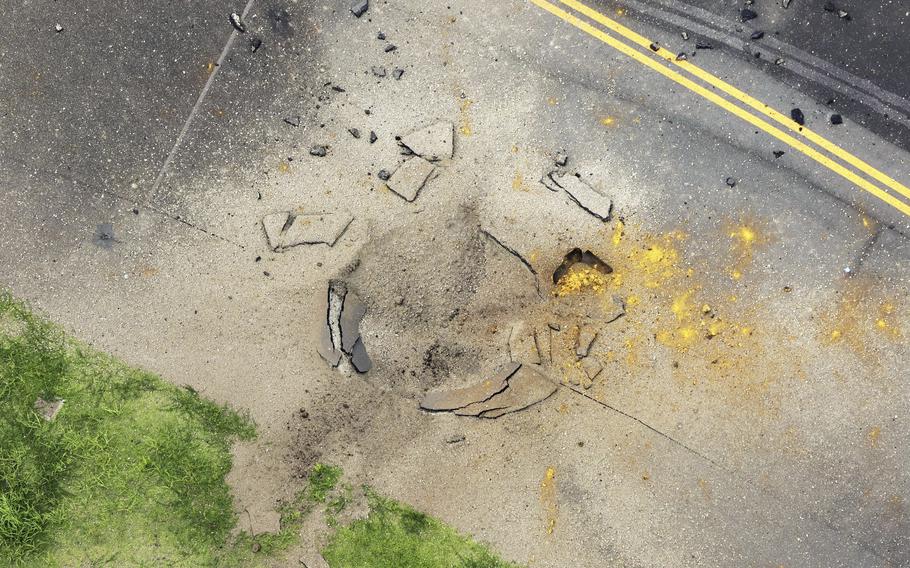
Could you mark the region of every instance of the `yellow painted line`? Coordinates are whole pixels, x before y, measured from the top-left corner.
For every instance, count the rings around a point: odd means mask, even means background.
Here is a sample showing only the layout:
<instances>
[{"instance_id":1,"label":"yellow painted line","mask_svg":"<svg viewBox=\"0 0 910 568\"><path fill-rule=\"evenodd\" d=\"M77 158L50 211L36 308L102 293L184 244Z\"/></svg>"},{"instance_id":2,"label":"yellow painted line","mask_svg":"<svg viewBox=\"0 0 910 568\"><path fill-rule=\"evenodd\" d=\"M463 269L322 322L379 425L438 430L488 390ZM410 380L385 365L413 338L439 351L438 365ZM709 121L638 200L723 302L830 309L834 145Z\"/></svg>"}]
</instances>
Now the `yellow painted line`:
<instances>
[{"instance_id":1,"label":"yellow painted line","mask_svg":"<svg viewBox=\"0 0 910 568\"><path fill-rule=\"evenodd\" d=\"M798 125L792 119L723 80L686 60L676 61L676 54L664 48L659 48L656 54L677 66L786 127L790 130L803 136L810 141L905 197L910 198L910 189L844 149L806 127ZM561 3L592 19L646 49L650 49L653 42L603 14L575 0L560 0Z\"/></svg>"},{"instance_id":2,"label":"yellow painted line","mask_svg":"<svg viewBox=\"0 0 910 568\"><path fill-rule=\"evenodd\" d=\"M697 83L640 52L635 48L611 36L578 17L563 10L546 0L529 0L534 4L577 28L611 46L615 49L692 91L706 99L776 138L791 147L799 151L897 209L910 217L910 206L882 189L814 149L760 118L750 113Z\"/></svg>"}]
</instances>

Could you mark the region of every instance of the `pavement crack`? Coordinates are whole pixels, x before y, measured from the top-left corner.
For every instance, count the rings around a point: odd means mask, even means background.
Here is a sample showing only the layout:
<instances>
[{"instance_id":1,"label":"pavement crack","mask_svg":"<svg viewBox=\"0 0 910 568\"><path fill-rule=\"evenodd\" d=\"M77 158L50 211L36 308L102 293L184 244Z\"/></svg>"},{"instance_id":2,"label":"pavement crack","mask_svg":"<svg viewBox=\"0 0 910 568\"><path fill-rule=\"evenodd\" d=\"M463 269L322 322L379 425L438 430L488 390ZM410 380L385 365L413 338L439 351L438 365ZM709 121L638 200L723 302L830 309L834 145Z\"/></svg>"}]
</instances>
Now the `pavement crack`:
<instances>
[{"instance_id":1,"label":"pavement crack","mask_svg":"<svg viewBox=\"0 0 910 568\"><path fill-rule=\"evenodd\" d=\"M507 252L519 260L534 277L535 286L537 294L539 297L543 298L540 286L539 278L537 272L528 260L520 253L514 249L506 245L491 233L485 229L481 229L481 233L498 245Z\"/></svg>"}]
</instances>

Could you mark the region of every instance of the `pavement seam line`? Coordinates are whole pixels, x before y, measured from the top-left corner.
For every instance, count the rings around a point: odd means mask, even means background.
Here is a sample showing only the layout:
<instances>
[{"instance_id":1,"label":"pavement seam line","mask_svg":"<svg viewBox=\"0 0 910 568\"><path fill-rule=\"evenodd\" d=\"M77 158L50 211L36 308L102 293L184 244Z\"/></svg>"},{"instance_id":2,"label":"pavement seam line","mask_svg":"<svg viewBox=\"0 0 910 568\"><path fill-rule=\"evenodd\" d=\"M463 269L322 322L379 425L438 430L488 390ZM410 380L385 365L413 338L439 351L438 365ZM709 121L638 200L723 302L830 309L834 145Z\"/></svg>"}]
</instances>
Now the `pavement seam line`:
<instances>
[{"instance_id":1,"label":"pavement seam line","mask_svg":"<svg viewBox=\"0 0 910 568\"><path fill-rule=\"evenodd\" d=\"M902 201L806 144L758 117L737 106L713 92L643 54L631 46L613 37L592 25L544 0L529 0L534 4L548 12L650 68L760 129L807 156L910 217L910 205Z\"/></svg>"},{"instance_id":2,"label":"pavement seam line","mask_svg":"<svg viewBox=\"0 0 910 568\"><path fill-rule=\"evenodd\" d=\"M213 70L209 76L179 133L157 176L150 193L153 197L155 195L164 178L192 123L197 115L218 72L231 47L238 33L237 29L233 29L221 52ZM241 15L241 19L246 17L255 0L248 0L248 1Z\"/></svg>"},{"instance_id":3,"label":"pavement seam line","mask_svg":"<svg viewBox=\"0 0 910 568\"><path fill-rule=\"evenodd\" d=\"M837 145L806 127L799 125L792 119L723 80L686 60L676 61L676 54L658 45L656 54L671 63L715 87L798 134L907 198L910 198L910 188L899 182ZM599 12L575 0L558 0L563 4L590 18L646 49L653 51L649 46L657 44Z\"/></svg>"}]
</instances>

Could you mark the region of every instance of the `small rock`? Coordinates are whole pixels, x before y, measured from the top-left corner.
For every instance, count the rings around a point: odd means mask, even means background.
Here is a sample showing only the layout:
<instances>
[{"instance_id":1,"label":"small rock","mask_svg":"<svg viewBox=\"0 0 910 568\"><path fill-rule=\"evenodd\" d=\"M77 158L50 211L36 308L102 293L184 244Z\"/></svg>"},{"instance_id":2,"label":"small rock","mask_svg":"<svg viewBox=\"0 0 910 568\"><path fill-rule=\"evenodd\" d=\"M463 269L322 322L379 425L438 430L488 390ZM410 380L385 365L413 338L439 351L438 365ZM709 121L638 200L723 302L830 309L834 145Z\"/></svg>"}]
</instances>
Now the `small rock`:
<instances>
[{"instance_id":1,"label":"small rock","mask_svg":"<svg viewBox=\"0 0 910 568\"><path fill-rule=\"evenodd\" d=\"M737 182L735 178L731 177L727 177L725 180L726 185L731 188L735 187Z\"/></svg>"},{"instance_id":2,"label":"small rock","mask_svg":"<svg viewBox=\"0 0 910 568\"><path fill-rule=\"evenodd\" d=\"M382 169L378 172L377 176L380 180L385 181L387 181L391 176L391 175L387 170L383 169Z\"/></svg>"},{"instance_id":3,"label":"small rock","mask_svg":"<svg viewBox=\"0 0 910 568\"><path fill-rule=\"evenodd\" d=\"M287 124L294 127L299 127L301 120L301 115L295 115L287 117L282 120Z\"/></svg>"},{"instance_id":4,"label":"small rock","mask_svg":"<svg viewBox=\"0 0 910 568\"><path fill-rule=\"evenodd\" d=\"M367 12L368 8L368 0L358 0L351 5L350 11L355 17L360 18L363 14Z\"/></svg>"},{"instance_id":5,"label":"small rock","mask_svg":"<svg viewBox=\"0 0 910 568\"><path fill-rule=\"evenodd\" d=\"M253 553L257 553L261 551L262 547L260 543L258 542L253 542L251 546L251 549Z\"/></svg>"},{"instance_id":6,"label":"small rock","mask_svg":"<svg viewBox=\"0 0 910 568\"><path fill-rule=\"evenodd\" d=\"M764 36L764 31L759 30L753 32L750 37L751 40L759 40L763 38Z\"/></svg>"},{"instance_id":7,"label":"small rock","mask_svg":"<svg viewBox=\"0 0 910 568\"><path fill-rule=\"evenodd\" d=\"M61 24L57 23L54 28L56 33L61 33L64 29L64 28Z\"/></svg>"},{"instance_id":8,"label":"small rock","mask_svg":"<svg viewBox=\"0 0 910 568\"><path fill-rule=\"evenodd\" d=\"M805 117L801 109L797 108L792 108L790 115L792 120L801 126L805 124Z\"/></svg>"},{"instance_id":9,"label":"small rock","mask_svg":"<svg viewBox=\"0 0 910 568\"><path fill-rule=\"evenodd\" d=\"M369 139L369 140L371 144L376 142L378 138L378 137L375 132L371 130L370 132Z\"/></svg>"},{"instance_id":10,"label":"small rock","mask_svg":"<svg viewBox=\"0 0 910 568\"><path fill-rule=\"evenodd\" d=\"M688 32L684 31L683 30L680 34L683 40L686 41L689 39L689 35Z\"/></svg>"},{"instance_id":11,"label":"small rock","mask_svg":"<svg viewBox=\"0 0 910 568\"><path fill-rule=\"evenodd\" d=\"M38 398L34 404L35 411L46 421L51 422L55 419L62 408L65 401L61 399L46 400L42 398Z\"/></svg>"},{"instance_id":12,"label":"small rock","mask_svg":"<svg viewBox=\"0 0 910 568\"><path fill-rule=\"evenodd\" d=\"M458 434L454 434L446 438L446 444L454 444L465 441L465 434Z\"/></svg>"},{"instance_id":13,"label":"small rock","mask_svg":"<svg viewBox=\"0 0 910 568\"><path fill-rule=\"evenodd\" d=\"M786 153L783 151L779 151L779 150L777 151L773 151L773 154L775 158L779 158L783 156Z\"/></svg>"},{"instance_id":14,"label":"small rock","mask_svg":"<svg viewBox=\"0 0 910 568\"><path fill-rule=\"evenodd\" d=\"M593 328L589 326L583 326L579 329L579 333L576 342L576 356L579 358L587 357L590 351L592 345L597 336L597 331Z\"/></svg>"},{"instance_id":15,"label":"small rock","mask_svg":"<svg viewBox=\"0 0 910 568\"><path fill-rule=\"evenodd\" d=\"M686 61L687 59L687 54L684 52L679 52L676 57L676 61Z\"/></svg>"},{"instance_id":16,"label":"small rock","mask_svg":"<svg viewBox=\"0 0 910 568\"><path fill-rule=\"evenodd\" d=\"M552 322L547 324L550 329L556 331L560 331L562 326L558 323L554 323Z\"/></svg>"},{"instance_id":17,"label":"small rock","mask_svg":"<svg viewBox=\"0 0 910 568\"><path fill-rule=\"evenodd\" d=\"M384 52L389 53L396 50L397 46L393 44L389 44L384 48Z\"/></svg>"},{"instance_id":18,"label":"small rock","mask_svg":"<svg viewBox=\"0 0 910 568\"><path fill-rule=\"evenodd\" d=\"M568 161L568 157L566 153L561 151L557 153L554 161L557 166L563 167L567 165Z\"/></svg>"},{"instance_id":19,"label":"small rock","mask_svg":"<svg viewBox=\"0 0 910 568\"><path fill-rule=\"evenodd\" d=\"M377 34L377 39L380 40L385 40L386 38L386 34L385 34L381 31L380 30Z\"/></svg>"},{"instance_id":20,"label":"small rock","mask_svg":"<svg viewBox=\"0 0 910 568\"><path fill-rule=\"evenodd\" d=\"M245 24L242 20L241 15L235 12L232 12L229 17L230 22L237 32L242 33L246 33L246 28Z\"/></svg>"},{"instance_id":21,"label":"small rock","mask_svg":"<svg viewBox=\"0 0 910 568\"><path fill-rule=\"evenodd\" d=\"M652 51L657 52L661 49L660 48L656 43L651 43L649 46L649 47Z\"/></svg>"},{"instance_id":22,"label":"small rock","mask_svg":"<svg viewBox=\"0 0 910 568\"><path fill-rule=\"evenodd\" d=\"M775 65L781 65L784 63L784 59L782 58L776 58L774 62Z\"/></svg>"},{"instance_id":23,"label":"small rock","mask_svg":"<svg viewBox=\"0 0 910 568\"><path fill-rule=\"evenodd\" d=\"M846 20L850 20L851 18L848 12L844 10L840 9L842 10L837 10L837 14L839 18Z\"/></svg>"},{"instance_id":24,"label":"small rock","mask_svg":"<svg viewBox=\"0 0 910 568\"><path fill-rule=\"evenodd\" d=\"M313 156L320 157L325 157L327 154L327 146L323 145L316 145L309 150L309 154Z\"/></svg>"},{"instance_id":25,"label":"small rock","mask_svg":"<svg viewBox=\"0 0 910 568\"><path fill-rule=\"evenodd\" d=\"M758 16L756 12L747 8L742 9L740 14L741 22L746 22L756 18Z\"/></svg>"},{"instance_id":26,"label":"small rock","mask_svg":"<svg viewBox=\"0 0 910 568\"><path fill-rule=\"evenodd\" d=\"M347 130L352 136L353 138L358 139L362 136L358 128L351 128Z\"/></svg>"},{"instance_id":27,"label":"small rock","mask_svg":"<svg viewBox=\"0 0 910 568\"><path fill-rule=\"evenodd\" d=\"M839 125L843 123L843 119L841 115L835 113L830 116L830 121L832 125Z\"/></svg>"},{"instance_id":28,"label":"small rock","mask_svg":"<svg viewBox=\"0 0 910 568\"><path fill-rule=\"evenodd\" d=\"M392 73L392 77L396 80L400 80L404 73L404 69L399 68L395 68Z\"/></svg>"},{"instance_id":29,"label":"small rock","mask_svg":"<svg viewBox=\"0 0 910 568\"><path fill-rule=\"evenodd\" d=\"M386 76L386 71L385 67L379 66L375 66L371 68L373 75L377 77L382 78Z\"/></svg>"},{"instance_id":30,"label":"small rock","mask_svg":"<svg viewBox=\"0 0 910 568\"><path fill-rule=\"evenodd\" d=\"M253 53L257 52L260 48L262 44L262 40L256 37L250 38L249 46L250 52Z\"/></svg>"}]
</instances>

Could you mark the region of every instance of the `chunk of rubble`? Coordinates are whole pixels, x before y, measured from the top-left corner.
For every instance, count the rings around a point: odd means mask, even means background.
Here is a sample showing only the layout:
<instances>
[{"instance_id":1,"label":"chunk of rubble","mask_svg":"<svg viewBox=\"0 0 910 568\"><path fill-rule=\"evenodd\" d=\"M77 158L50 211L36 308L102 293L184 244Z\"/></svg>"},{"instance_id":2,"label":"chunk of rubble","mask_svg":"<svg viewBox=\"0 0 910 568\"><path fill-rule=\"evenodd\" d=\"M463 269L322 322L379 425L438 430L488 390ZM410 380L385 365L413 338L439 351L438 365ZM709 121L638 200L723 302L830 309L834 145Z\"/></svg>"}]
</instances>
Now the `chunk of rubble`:
<instances>
[{"instance_id":1,"label":"chunk of rubble","mask_svg":"<svg viewBox=\"0 0 910 568\"><path fill-rule=\"evenodd\" d=\"M428 392L420 403L420 407L426 410L437 411L451 411L460 409L474 403L486 401L505 390L509 384L508 379L518 371L521 365L513 362L502 367L494 373L492 377L466 387L450 390L441 390Z\"/></svg>"},{"instance_id":2,"label":"chunk of rubble","mask_svg":"<svg viewBox=\"0 0 910 568\"><path fill-rule=\"evenodd\" d=\"M790 114L792 120L801 126L805 124L805 117L803 112L798 108L792 108Z\"/></svg>"},{"instance_id":3,"label":"chunk of rubble","mask_svg":"<svg viewBox=\"0 0 910 568\"><path fill-rule=\"evenodd\" d=\"M365 374L372 368L372 362L368 355L364 344L361 337L358 337L352 349L351 358L351 364L358 373Z\"/></svg>"},{"instance_id":4,"label":"chunk of rubble","mask_svg":"<svg viewBox=\"0 0 910 568\"><path fill-rule=\"evenodd\" d=\"M282 211L267 215L261 220L269 246L274 252L281 252L292 247L301 245L324 244L332 247L349 227L354 218L350 213L345 212L323 213L301 213L290 211Z\"/></svg>"},{"instance_id":5,"label":"chunk of rubble","mask_svg":"<svg viewBox=\"0 0 910 568\"><path fill-rule=\"evenodd\" d=\"M592 326L585 325L580 328L576 342L576 356L580 359L588 356L592 345L597 336L597 332Z\"/></svg>"},{"instance_id":6,"label":"chunk of rubble","mask_svg":"<svg viewBox=\"0 0 910 568\"><path fill-rule=\"evenodd\" d=\"M567 153L563 151L561 151L556 154L554 161L555 164L560 167L565 167L567 164L569 159Z\"/></svg>"},{"instance_id":7,"label":"chunk of rubble","mask_svg":"<svg viewBox=\"0 0 910 568\"><path fill-rule=\"evenodd\" d=\"M420 128L400 138L399 144L410 152L427 160L433 162L446 158L452 158L454 146L454 131L452 123L446 122L438 122L428 126Z\"/></svg>"},{"instance_id":8,"label":"chunk of rubble","mask_svg":"<svg viewBox=\"0 0 910 568\"><path fill-rule=\"evenodd\" d=\"M34 404L34 408L41 418L49 422L54 421L64 405L65 399L58 399L46 400L42 398L38 398Z\"/></svg>"},{"instance_id":9,"label":"chunk of rubble","mask_svg":"<svg viewBox=\"0 0 910 568\"><path fill-rule=\"evenodd\" d=\"M317 352L333 369L339 365L343 355L340 349L334 344L332 323L331 302L334 292L331 286L328 286L322 311L325 315L324 321L319 330L319 336L317 344Z\"/></svg>"},{"instance_id":10,"label":"chunk of rubble","mask_svg":"<svg viewBox=\"0 0 910 568\"><path fill-rule=\"evenodd\" d=\"M542 374L530 366L522 365L508 380L508 388L484 401L479 401L454 411L455 415L470 416L476 416L486 418L497 418L503 415L525 409L551 396L557 389L556 385Z\"/></svg>"},{"instance_id":11,"label":"chunk of rubble","mask_svg":"<svg viewBox=\"0 0 910 568\"><path fill-rule=\"evenodd\" d=\"M356 294L349 292L345 294L340 315L339 325L341 337L341 348L344 353L351 355L356 343L360 338L359 326L366 313L366 307Z\"/></svg>"},{"instance_id":12,"label":"chunk of rubble","mask_svg":"<svg viewBox=\"0 0 910 568\"><path fill-rule=\"evenodd\" d=\"M369 4L368 5L368 0L356 0L351 6L350 11L355 17L360 18L363 14L367 12Z\"/></svg>"},{"instance_id":13,"label":"chunk of rubble","mask_svg":"<svg viewBox=\"0 0 910 568\"><path fill-rule=\"evenodd\" d=\"M542 359L538 348L535 331L523 320L512 325L510 332L508 343L510 359L514 362L539 365Z\"/></svg>"},{"instance_id":14,"label":"chunk of rubble","mask_svg":"<svg viewBox=\"0 0 910 568\"><path fill-rule=\"evenodd\" d=\"M372 362L366 350L360 331L360 325L366 312L366 307L355 293L347 289L346 285L340 281L331 281L328 288L325 311L327 320L321 326L319 340L316 347L318 354L333 367L337 367L344 356L348 357L354 369L359 373L367 373L372 367Z\"/></svg>"},{"instance_id":15,"label":"chunk of rubble","mask_svg":"<svg viewBox=\"0 0 910 568\"><path fill-rule=\"evenodd\" d=\"M409 202L413 202L416 198L435 170L435 166L418 155L409 159L396 169L387 182L388 187L394 192L404 199Z\"/></svg>"},{"instance_id":16,"label":"chunk of rubble","mask_svg":"<svg viewBox=\"0 0 910 568\"><path fill-rule=\"evenodd\" d=\"M586 211L604 222L609 221L612 210L612 198L582 180L578 174L570 174L554 171L544 176L540 181L551 191L562 189L569 195L576 204Z\"/></svg>"},{"instance_id":17,"label":"chunk of rubble","mask_svg":"<svg viewBox=\"0 0 910 568\"><path fill-rule=\"evenodd\" d=\"M586 358L581 362L581 366L587 378L592 381L599 375L602 370L602 364L596 358Z\"/></svg>"}]
</instances>

